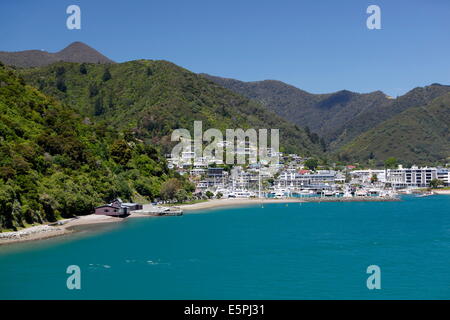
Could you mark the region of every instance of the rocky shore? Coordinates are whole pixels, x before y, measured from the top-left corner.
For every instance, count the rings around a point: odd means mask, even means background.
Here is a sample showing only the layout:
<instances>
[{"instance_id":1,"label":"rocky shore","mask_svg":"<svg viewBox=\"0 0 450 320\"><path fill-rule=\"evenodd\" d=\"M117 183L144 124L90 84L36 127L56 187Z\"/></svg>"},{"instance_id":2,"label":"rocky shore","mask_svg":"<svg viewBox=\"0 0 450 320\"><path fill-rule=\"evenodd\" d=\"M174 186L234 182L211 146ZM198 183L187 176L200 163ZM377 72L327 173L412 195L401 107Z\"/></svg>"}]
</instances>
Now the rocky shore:
<instances>
[{"instance_id":1,"label":"rocky shore","mask_svg":"<svg viewBox=\"0 0 450 320\"><path fill-rule=\"evenodd\" d=\"M24 229L19 231L9 232L0 233L0 240L4 240L19 239L33 235L41 233L60 231L61 231L65 228L59 227L55 227L47 225L42 225L38 226L35 226L27 228Z\"/></svg>"},{"instance_id":2,"label":"rocky shore","mask_svg":"<svg viewBox=\"0 0 450 320\"><path fill-rule=\"evenodd\" d=\"M29 241L40 240L69 234L74 232L74 227L102 223L118 222L122 220L121 218L112 217L92 214L92 215L83 216L70 219L61 220L47 225L41 225L29 227L18 231L6 232L0 232L0 245Z\"/></svg>"}]
</instances>

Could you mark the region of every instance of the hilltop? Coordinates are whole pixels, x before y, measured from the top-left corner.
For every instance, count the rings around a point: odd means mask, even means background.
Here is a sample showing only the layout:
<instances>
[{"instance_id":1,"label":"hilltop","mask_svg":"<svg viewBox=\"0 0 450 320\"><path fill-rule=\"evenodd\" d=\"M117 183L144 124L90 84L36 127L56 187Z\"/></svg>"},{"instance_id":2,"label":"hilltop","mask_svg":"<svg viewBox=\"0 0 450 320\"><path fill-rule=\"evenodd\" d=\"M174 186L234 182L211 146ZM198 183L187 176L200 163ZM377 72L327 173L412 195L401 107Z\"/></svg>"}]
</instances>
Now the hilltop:
<instances>
[{"instance_id":1,"label":"hilltop","mask_svg":"<svg viewBox=\"0 0 450 320\"><path fill-rule=\"evenodd\" d=\"M113 63L113 61L91 47L81 42L73 42L65 48L60 51L55 53L39 50L30 50L15 52L10 52L0 51L0 61L6 65L25 68L28 67L34 67L45 66L60 61L68 62L91 63Z\"/></svg>"}]
</instances>

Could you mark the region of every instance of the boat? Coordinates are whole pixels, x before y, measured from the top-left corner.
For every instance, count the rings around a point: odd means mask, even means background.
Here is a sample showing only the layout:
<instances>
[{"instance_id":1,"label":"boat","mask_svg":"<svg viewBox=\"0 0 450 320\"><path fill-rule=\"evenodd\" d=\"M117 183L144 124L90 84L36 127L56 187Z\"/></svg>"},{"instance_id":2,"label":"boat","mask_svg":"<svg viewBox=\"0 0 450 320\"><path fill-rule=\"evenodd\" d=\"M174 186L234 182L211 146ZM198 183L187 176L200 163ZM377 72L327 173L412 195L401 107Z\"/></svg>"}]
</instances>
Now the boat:
<instances>
[{"instance_id":1,"label":"boat","mask_svg":"<svg viewBox=\"0 0 450 320\"><path fill-rule=\"evenodd\" d=\"M229 193L228 196L230 198L245 198L256 197L256 194L253 192L245 190L236 190L236 191Z\"/></svg>"},{"instance_id":2,"label":"boat","mask_svg":"<svg viewBox=\"0 0 450 320\"><path fill-rule=\"evenodd\" d=\"M274 198L279 199L284 198L285 194L282 192L278 191L276 192L275 193Z\"/></svg>"},{"instance_id":3,"label":"boat","mask_svg":"<svg viewBox=\"0 0 450 320\"><path fill-rule=\"evenodd\" d=\"M363 189L356 191L355 195L360 197L364 197L368 195L367 191Z\"/></svg>"},{"instance_id":4,"label":"boat","mask_svg":"<svg viewBox=\"0 0 450 320\"><path fill-rule=\"evenodd\" d=\"M345 198L349 198L353 197L352 193L350 191L346 190L343 194L344 199Z\"/></svg>"},{"instance_id":5,"label":"boat","mask_svg":"<svg viewBox=\"0 0 450 320\"><path fill-rule=\"evenodd\" d=\"M426 197L434 195L434 193L432 192L427 192L420 194L415 197Z\"/></svg>"}]
</instances>

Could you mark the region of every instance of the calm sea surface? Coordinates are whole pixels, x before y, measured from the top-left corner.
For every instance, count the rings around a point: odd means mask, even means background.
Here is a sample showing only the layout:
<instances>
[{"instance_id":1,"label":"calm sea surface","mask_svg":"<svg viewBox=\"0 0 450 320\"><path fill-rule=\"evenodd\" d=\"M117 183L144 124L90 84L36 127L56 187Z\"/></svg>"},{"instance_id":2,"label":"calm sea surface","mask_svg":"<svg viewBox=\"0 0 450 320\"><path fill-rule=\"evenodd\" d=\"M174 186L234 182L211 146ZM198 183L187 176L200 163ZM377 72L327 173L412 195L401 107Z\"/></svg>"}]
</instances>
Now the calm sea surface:
<instances>
[{"instance_id":1,"label":"calm sea surface","mask_svg":"<svg viewBox=\"0 0 450 320\"><path fill-rule=\"evenodd\" d=\"M89 231L61 238L0 247L0 299L423 299L450 299L450 196L433 196L424 198L406 197L400 202L308 203L275 204L210 210L174 217L128 219L124 223L102 227L101 231ZM366 270L369 265L378 265L381 269L381 290L368 290L366 284L367 276ZM66 270L69 265L78 265L81 270L81 290L68 290L66 284L67 277Z\"/></svg>"}]
</instances>

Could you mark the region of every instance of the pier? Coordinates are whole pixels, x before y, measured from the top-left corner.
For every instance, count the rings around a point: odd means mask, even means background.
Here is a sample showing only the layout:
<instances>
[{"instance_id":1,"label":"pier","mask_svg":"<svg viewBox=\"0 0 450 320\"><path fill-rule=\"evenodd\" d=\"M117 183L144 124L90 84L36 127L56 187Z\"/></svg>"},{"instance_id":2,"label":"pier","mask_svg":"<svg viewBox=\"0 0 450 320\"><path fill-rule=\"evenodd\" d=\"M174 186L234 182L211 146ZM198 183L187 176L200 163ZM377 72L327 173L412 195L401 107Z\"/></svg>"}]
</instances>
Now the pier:
<instances>
[{"instance_id":1,"label":"pier","mask_svg":"<svg viewBox=\"0 0 450 320\"><path fill-rule=\"evenodd\" d=\"M132 211L130 215L137 216L179 216L183 215L183 211L181 208L177 207L168 207L149 205L144 205L143 209L139 210Z\"/></svg>"}]
</instances>

